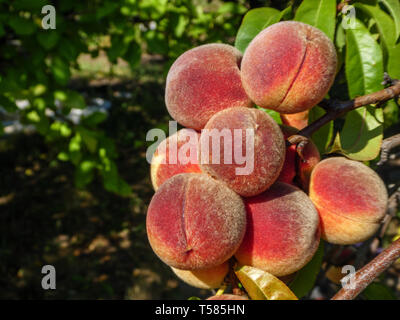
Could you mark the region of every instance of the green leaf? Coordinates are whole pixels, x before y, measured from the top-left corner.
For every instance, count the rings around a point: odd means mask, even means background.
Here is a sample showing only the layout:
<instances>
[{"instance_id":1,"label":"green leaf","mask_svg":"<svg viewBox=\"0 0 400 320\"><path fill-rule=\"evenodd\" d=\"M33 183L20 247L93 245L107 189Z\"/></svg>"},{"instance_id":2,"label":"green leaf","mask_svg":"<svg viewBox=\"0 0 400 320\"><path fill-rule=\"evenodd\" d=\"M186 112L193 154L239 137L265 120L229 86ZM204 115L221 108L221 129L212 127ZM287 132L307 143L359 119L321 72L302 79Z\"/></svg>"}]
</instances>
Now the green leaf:
<instances>
[{"instance_id":1,"label":"green leaf","mask_svg":"<svg viewBox=\"0 0 400 320\"><path fill-rule=\"evenodd\" d=\"M103 112L95 112L90 115L86 117L82 120L82 123L87 126L95 126L103 122L107 119L107 113Z\"/></svg>"},{"instance_id":2,"label":"green leaf","mask_svg":"<svg viewBox=\"0 0 400 320\"><path fill-rule=\"evenodd\" d=\"M117 193L118 194L122 196L129 196L132 192L130 187L120 176L118 172L117 167L114 161L109 160L108 167L102 170L103 182L105 189L111 192Z\"/></svg>"},{"instance_id":3,"label":"green leaf","mask_svg":"<svg viewBox=\"0 0 400 320\"><path fill-rule=\"evenodd\" d=\"M294 20L306 23L315 27L322 31L333 41L335 31L336 9L336 0L304 0L299 7L296 12Z\"/></svg>"},{"instance_id":4,"label":"green leaf","mask_svg":"<svg viewBox=\"0 0 400 320\"><path fill-rule=\"evenodd\" d=\"M52 61L51 68L54 78L58 84L64 86L68 83L70 76L69 64L64 60L61 58L57 56L55 56Z\"/></svg>"},{"instance_id":5,"label":"green leaf","mask_svg":"<svg viewBox=\"0 0 400 320\"><path fill-rule=\"evenodd\" d=\"M77 129L81 136L83 141L91 153L95 153L97 149L98 143L98 136L96 132L89 130L81 126L80 125Z\"/></svg>"},{"instance_id":6,"label":"green leaf","mask_svg":"<svg viewBox=\"0 0 400 320\"><path fill-rule=\"evenodd\" d=\"M243 286L246 290L250 298L254 300L298 300L294 293L286 286L286 284L271 274L262 270L249 266L242 266L234 271Z\"/></svg>"},{"instance_id":7,"label":"green leaf","mask_svg":"<svg viewBox=\"0 0 400 320\"><path fill-rule=\"evenodd\" d=\"M190 297L189 296L188 300L202 300L198 297L194 296Z\"/></svg>"},{"instance_id":8,"label":"green leaf","mask_svg":"<svg viewBox=\"0 0 400 320\"><path fill-rule=\"evenodd\" d=\"M279 113L273 110L269 109L265 109L261 107L257 106L257 108L265 112L275 120L278 124L282 124L282 120Z\"/></svg>"},{"instance_id":9,"label":"green leaf","mask_svg":"<svg viewBox=\"0 0 400 320\"><path fill-rule=\"evenodd\" d=\"M72 108L82 109L86 107L86 104L84 99L82 95L75 91L69 90L66 92L67 96L65 102L64 102L67 107Z\"/></svg>"},{"instance_id":10,"label":"green leaf","mask_svg":"<svg viewBox=\"0 0 400 320\"><path fill-rule=\"evenodd\" d=\"M53 48L57 43L59 39L59 34L55 31L57 30L50 30L46 31L43 31L38 33L37 35L37 39L40 44L44 49L49 50Z\"/></svg>"},{"instance_id":11,"label":"green leaf","mask_svg":"<svg viewBox=\"0 0 400 320\"><path fill-rule=\"evenodd\" d=\"M395 36L397 40L400 34L400 4L399 0L380 0L380 2L381 2L386 6L393 17L395 22Z\"/></svg>"},{"instance_id":12,"label":"green leaf","mask_svg":"<svg viewBox=\"0 0 400 320\"><path fill-rule=\"evenodd\" d=\"M368 14L375 22L379 31L382 41L387 53L386 69L390 76L394 78L400 78L400 65L398 62L400 55L400 44L396 44L397 37L393 31L395 28L395 23L391 17L386 13L378 6L374 6L358 3L354 3L355 8L359 8Z\"/></svg>"},{"instance_id":13,"label":"green leaf","mask_svg":"<svg viewBox=\"0 0 400 320\"><path fill-rule=\"evenodd\" d=\"M331 142L333 137L333 123L334 122L330 121L314 133L311 138L316 145L321 155L326 153ZM325 110L318 106L316 106L309 110L309 124L313 122L325 114Z\"/></svg>"},{"instance_id":14,"label":"green leaf","mask_svg":"<svg viewBox=\"0 0 400 320\"><path fill-rule=\"evenodd\" d=\"M388 101L386 106L383 110L384 116L384 129L385 129L399 122L399 107L395 101L393 100L389 100L391 101Z\"/></svg>"},{"instance_id":15,"label":"green leaf","mask_svg":"<svg viewBox=\"0 0 400 320\"><path fill-rule=\"evenodd\" d=\"M324 244L323 240L321 240L318 248L315 254L310 262L304 267L297 272L295 278L292 282L289 287L298 298L302 298L312 290L322 264L324 253Z\"/></svg>"},{"instance_id":16,"label":"green leaf","mask_svg":"<svg viewBox=\"0 0 400 320\"><path fill-rule=\"evenodd\" d=\"M94 170L96 167L96 162L94 161L88 160L84 160L76 167L75 174L75 183L78 189L79 188L83 188L87 185L93 180L94 176Z\"/></svg>"},{"instance_id":17,"label":"green leaf","mask_svg":"<svg viewBox=\"0 0 400 320\"><path fill-rule=\"evenodd\" d=\"M243 53L249 44L256 35L261 31L267 27L279 21L281 17L281 13L277 10L273 8L257 8L247 12L243 19L242 23L239 29L236 37L235 46L237 49Z\"/></svg>"},{"instance_id":18,"label":"green leaf","mask_svg":"<svg viewBox=\"0 0 400 320\"><path fill-rule=\"evenodd\" d=\"M391 289L384 285L380 283L372 282L362 293L362 294L366 299L371 300L397 300L396 296Z\"/></svg>"},{"instance_id":19,"label":"green leaf","mask_svg":"<svg viewBox=\"0 0 400 320\"><path fill-rule=\"evenodd\" d=\"M36 25L30 20L17 16L12 16L11 18L10 16L8 23L11 27L15 31L17 35L29 35L35 32L36 28Z\"/></svg>"},{"instance_id":20,"label":"green leaf","mask_svg":"<svg viewBox=\"0 0 400 320\"><path fill-rule=\"evenodd\" d=\"M371 93L383 89L381 83L383 76L383 69L382 52L380 47L370 34L366 28L360 21L356 20L356 28L352 29L346 29L346 38L347 42L346 51L346 76L350 98ZM336 147L342 150L331 150L334 151L340 151L350 158L355 160L366 161L374 159L378 156L383 136L383 113L381 109L367 106L349 112L346 116L345 124L339 134L337 141Z\"/></svg>"}]
</instances>

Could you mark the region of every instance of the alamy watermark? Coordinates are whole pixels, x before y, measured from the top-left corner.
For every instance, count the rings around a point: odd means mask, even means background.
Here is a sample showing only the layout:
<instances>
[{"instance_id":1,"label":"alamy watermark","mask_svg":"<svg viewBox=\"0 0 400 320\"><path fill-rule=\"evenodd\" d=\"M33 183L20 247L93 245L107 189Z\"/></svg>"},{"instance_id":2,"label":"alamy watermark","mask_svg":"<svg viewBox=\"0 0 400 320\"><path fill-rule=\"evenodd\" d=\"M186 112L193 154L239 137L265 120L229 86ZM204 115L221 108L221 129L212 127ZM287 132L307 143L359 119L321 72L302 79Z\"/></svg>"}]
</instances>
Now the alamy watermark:
<instances>
[{"instance_id":1,"label":"alamy watermark","mask_svg":"<svg viewBox=\"0 0 400 320\"><path fill-rule=\"evenodd\" d=\"M177 121L169 121L169 132L168 145L162 142L166 140L166 135L164 131L160 129L151 129L146 136L146 141L157 141L148 148L146 155L148 163L152 163L154 153L157 151L162 154L168 154L168 157L162 157L160 164L221 164L236 165L235 171L236 175L249 175L254 171L255 161L254 149L255 139L255 134L254 129L203 129L201 132L201 141L198 140L198 133L192 129L187 129L179 131L179 145L178 147Z\"/></svg>"}]
</instances>

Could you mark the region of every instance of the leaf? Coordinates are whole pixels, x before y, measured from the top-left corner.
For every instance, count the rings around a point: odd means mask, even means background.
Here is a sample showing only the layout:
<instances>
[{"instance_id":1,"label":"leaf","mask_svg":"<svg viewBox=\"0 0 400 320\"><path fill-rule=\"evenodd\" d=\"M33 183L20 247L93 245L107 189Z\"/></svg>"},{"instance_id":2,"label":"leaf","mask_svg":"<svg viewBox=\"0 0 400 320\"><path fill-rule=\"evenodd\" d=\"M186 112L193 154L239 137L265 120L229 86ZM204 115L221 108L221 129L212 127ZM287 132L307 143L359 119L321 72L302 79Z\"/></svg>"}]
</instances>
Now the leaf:
<instances>
[{"instance_id":1,"label":"leaf","mask_svg":"<svg viewBox=\"0 0 400 320\"><path fill-rule=\"evenodd\" d=\"M400 34L400 4L399 0L380 0L380 2L381 2L386 6L393 17L395 22L395 34L396 40L397 40Z\"/></svg>"},{"instance_id":2,"label":"leaf","mask_svg":"<svg viewBox=\"0 0 400 320\"><path fill-rule=\"evenodd\" d=\"M346 29L346 38L347 42L346 51L346 76L350 98L378 91L382 89L383 65L381 48L372 37L366 28L360 21L356 20L356 28L352 29ZM346 116L345 124L339 134L336 146L340 148L340 151L350 158L355 160L366 161L374 159L378 156L382 140L383 132L383 113L381 109L367 106L349 112Z\"/></svg>"},{"instance_id":3,"label":"leaf","mask_svg":"<svg viewBox=\"0 0 400 320\"><path fill-rule=\"evenodd\" d=\"M277 10L273 8L257 8L247 12L243 19L242 23L239 29L236 37L235 46L237 49L243 53L249 44L256 35L261 31L267 27L279 21L281 17L281 13Z\"/></svg>"},{"instance_id":4,"label":"leaf","mask_svg":"<svg viewBox=\"0 0 400 320\"><path fill-rule=\"evenodd\" d=\"M86 104L84 99L82 95L75 91L69 90L66 92L67 96L64 104L70 108L82 109L85 108Z\"/></svg>"},{"instance_id":5,"label":"leaf","mask_svg":"<svg viewBox=\"0 0 400 320\"><path fill-rule=\"evenodd\" d=\"M30 20L17 16L14 16L10 17L8 22L11 27L15 31L17 35L29 35L35 32L36 28L36 25Z\"/></svg>"},{"instance_id":6,"label":"leaf","mask_svg":"<svg viewBox=\"0 0 400 320\"><path fill-rule=\"evenodd\" d=\"M336 9L336 0L304 0L299 7L296 12L294 20L306 23L315 27L322 31L333 41L335 31Z\"/></svg>"},{"instance_id":7,"label":"leaf","mask_svg":"<svg viewBox=\"0 0 400 320\"><path fill-rule=\"evenodd\" d=\"M400 44L396 44L397 37L393 31L395 28L395 23L391 17L386 13L378 6L373 6L365 4L356 3L353 5L357 8L359 8L365 12L375 21L384 46L387 52L386 69L391 77L396 78L400 78L400 65L398 62L400 55Z\"/></svg>"},{"instance_id":8,"label":"leaf","mask_svg":"<svg viewBox=\"0 0 400 320\"><path fill-rule=\"evenodd\" d=\"M130 187L120 176L117 169L115 162L110 160L109 163L108 168L104 168L102 171L103 181L104 186L107 191L113 192L118 194L122 196L129 196L132 192Z\"/></svg>"},{"instance_id":9,"label":"leaf","mask_svg":"<svg viewBox=\"0 0 400 320\"><path fill-rule=\"evenodd\" d=\"M39 32L37 35L37 39L40 44L44 49L49 50L54 47L57 43L59 39L59 34L55 31L57 30L46 30L48 31Z\"/></svg>"},{"instance_id":10,"label":"leaf","mask_svg":"<svg viewBox=\"0 0 400 320\"><path fill-rule=\"evenodd\" d=\"M395 294L386 286L380 283L372 282L362 293L362 294L366 299L371 300L397 300L397 298Z\"/></svg>"},{"instance_id":11,"label":"leaf","mask_svg":"<svg viewBox=\"0 0 400 320\"><path fill-rule=\"evenodd\" d=\"M53 59L51 66L51 70L53 74L55 81L59 84L63 86L67 84L69 80L70 76L69 64L64 60L61 58L57 56L56 55Z\"/></svg>"},{"instance_id":12,"label":"leaf","mask_svg":"<svg viewBox=\"0 0 400 320\"><path fill-rule=\"evenodd\" d=\"M79 188L83 188L87 185L93 180L94 176L94 170L96 167L96 162L94 161L88 160L84 160L76 167L75 174L75 183L78 189Z\"/></svg>"},{"instance_id":13,"label":"leaf","mask_svg":"<svg viewBox=\"0 0 400 320\"><path fill-rule=\"evenodd\" d=\"M251 299L256 300L298 300L294 293L286 286L286 284L271 274L262 270L253 267L247 266L243 266L238 269L235 272L238 278L243 286L246 290Z\"/></svg>"},{"instance_id":14,"label":"leaf","mask_svg":"<svg viewBox=\"0 0 400 320\"><path fill-rule=\"evenodd\" d=\"M326 153L331 142L333 137L333 123L334 122L330 121L318 130L314 132L311 138L317 147L321 155ZM325 114L325 110L318 106L316 106L309 110L309 124L313 122Z\"/></svg>"},{"instance_id":15,"label":"leaf","mask_svg":"<svg viewBox=\"0 0 400 320\"><path fill-rule=\"evenodd\" d=\"M276 111L269 109L265 109L261 107L257 106L257 108L265 112L275 120L278 124L282 124L282 120L280 116L280 115L281 114Z\"/></svg>"},{"instance_id":16,"label":"leaf","mask_svg":"<svg viewBox=\"0 0 400 320\"><path fill-rule=\"evenodd\" d=\"M324 253L324 242L321 240L318 248L311 261L304 267L297 272L295 278L292 282L289 287L298 298L302 298L312 290L322 264Z\"/></svg>"},{"instance_id":17,"label":"leaf","mask_svg":"<svg viewBox=\"0 0 400 320\"><path fill-rule=\"evenodd\" d=\"M108 116L106 112L101 112L97 111L84 118L82 121L83 124L87 126L95 126L103 122L107 119Z\"/></svg>"}]
</instances>

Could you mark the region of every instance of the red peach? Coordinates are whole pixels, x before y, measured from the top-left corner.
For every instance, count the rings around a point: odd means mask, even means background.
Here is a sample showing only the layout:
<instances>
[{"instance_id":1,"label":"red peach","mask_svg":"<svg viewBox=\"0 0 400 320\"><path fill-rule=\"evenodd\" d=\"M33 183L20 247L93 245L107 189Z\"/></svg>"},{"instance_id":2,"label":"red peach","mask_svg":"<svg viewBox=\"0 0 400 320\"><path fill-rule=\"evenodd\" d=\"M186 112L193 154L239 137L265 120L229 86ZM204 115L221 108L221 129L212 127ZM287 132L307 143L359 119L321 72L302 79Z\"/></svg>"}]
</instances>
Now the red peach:
<instances>
[{"instance_id":1,"label":"red peach","mask_svg":"<svg viewBox=\"0 0 400 320\"><path fill-rule=\"evenodd\" d=\"M164 182L154 195L148 209L146 223L148 239L153 250L163 262L174 268L185 270L197 270L213 268L223 263L233 256L243 239L246 223L246 217L243 200L223 183L215 180L204 174L185 173L176 175Z\"/></svg>"},{"instance_id":2,"label":"red peach","mask_svg":"<svg viewBox=\"0 0 400 320\"><path fill-rule=\"evenodd\" d=\"M331 243L345 245L353 244L364 241L373 235L377 230L385 214L388 198L386 188L380 177L370 168L362 163L341 157L332 157L319 162L312 171L310 186L310 197L319 212L322 226L322 237L327 241Z\"/></svg>"},{"instance_id":3,"label":"red peach","mask_svg":"<svg viewBox=\"0 0 400 320\"><path fill-rule=\"evenodd\" d=\"M240 71L240 64L242 57L241 53L235 48L226 44L207 44L192 49L183 53L174 63L167 74L165 99L167 108L171 116L183 126L198 130L202 129L210 118L217 112L230 107L249 107L253 105L244 90L241 82Z\"/></svg>"},{"instance_id":4,"label":"red peach","mask_svg":"<svg viewBox=\"0 0 400 320\"><path fill-rule=\"evenodd\" d=\"M242 83L248 96L260 107L276 110L281 113L298 113L309 109L318 104L328 92L333 83L336 71L337 59L335 48L331 40L320 30L304 23L293 21L284 21L272 25L260 32L251 42L245 51L241 66Z\"/></svg>"},{"instance_id":5,"label":"red peach","mask_svg":"<svg viewBox=\"0 0 400 320\"><path fill-rule=\"evenodd\" d=\"M200 137L199 160L201 170L215 178L224 182L233 190L239 194L246 197L260 194L273 184L278 177L282 168L285 156L285 144L282 132L277 124L268 114L261 110L250 108L231 108L219 112L211 118L202 132ZM238 159L237 154L244 155L243 159ZM223 143L219 144L222 135ZM225 156L230 153L231 157Z\"/></svg>"},{"instance_id":6,"label":"red peach","mask_svg":"<svg viewBox=\"0 0 400 320\"><path fill-rule=\"evenodd\" d=\"M154 190L158 189L160 185L173 176L182 173L201 173L200 167L198 164L197 153L198 155L198 143L200 135L196 131L188 129L182 129L177 132L163 141L161 142L153 156L151 163L151 178ZM173 156L170 158L170 151L172 151Z\"/></svg>"},{"instance_id":7,"label":"red peach","mask_svg":"<svg viewBox=\"0 0 400 320\"><path fill-rule=\"evenodd\" d=\"M285 183L277 182L265 192L257 196L244 199L247 213L247 224L246 233L241 245L235 255L240 264L252 266L263 270L279 277L291 274L303 268L311 259L319 246L320 232L318 212L306 194L298 188Z\"/></svg>"}]
</instances>

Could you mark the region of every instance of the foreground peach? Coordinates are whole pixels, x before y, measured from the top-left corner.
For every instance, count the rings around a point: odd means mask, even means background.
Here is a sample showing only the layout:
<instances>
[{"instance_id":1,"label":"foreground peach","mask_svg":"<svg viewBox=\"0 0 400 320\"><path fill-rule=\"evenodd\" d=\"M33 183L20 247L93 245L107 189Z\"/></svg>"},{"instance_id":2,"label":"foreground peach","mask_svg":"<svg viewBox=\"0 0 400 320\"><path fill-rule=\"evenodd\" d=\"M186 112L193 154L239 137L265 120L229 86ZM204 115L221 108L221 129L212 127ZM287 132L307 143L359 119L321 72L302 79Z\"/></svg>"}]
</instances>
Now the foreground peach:
<instances>
[{"instance_id":1,"label":"foreground peach","mask_svg":"<svg viewBox=\"0 0 400 320\"><path fill-rule=\"evenodd\" d=\"M188 284L194 287L202 289L214 289L218 288L222 285L223 281L229 270L229 264L230 263L226 262L213 268L201 270L193 271L187 270L183 270L172 268L173 272L183 281Z\"/></svg>"},{"instance_id":2,"label":"foreground peach","mask_svg":"<svg viewBox=\"0 0 400 320\"><path fill-rule=\"evenodd\" d=\"M231 294L224 294L220 295L216 295L208 298L207 300L249 300L246 296L242 296Z\"/></svg>"},{"instance_id":3,"label":"foreground peach","mask_svg":"<svg viewBox=\"0 0 400 320\"><path fill-rule=\"evenodd\" d=\"M281 171L285 157L285 142L280 128L270 116L262 110L250 108L231 108L221 111L212 117L202 132L200 137L199 160L201 170L215 178L224 182L233 190L239 194L246 197L253 196L261 193L274 183ZM238 154L246 159L237 158ZM221 135L224 138L219 145ZM230 158L224 156L230 153ZM231 140L231 144L226 143Z\"/></svg>"},{"instance_id":4,"label":"foreground peach","mask_svg":"<svg viewBox=\"0 0 400 320\"><path fill-rule=\"evenodd\" d=\"M317 208L320 215L322 228L322 237L330 243L345 245L353 244L364 241L373 235L377 230L385 214L388 197L384 183L380 178L373 170L362 163L341 157L332 157L324 160L317 164L311 175L310 190L310 197Z\"/></svg>"},{"instance_id":5,"label":"foreground peach","mask_svg":"<svg viewBox=\"0 0 400 320\"><path fill-rule=\"evenodd\" d=\"M161 142L153 156L151 164L151 179L154 189L157 190L161 184L171 177L180 173L200 173L201 171L197 158L199 135L196 131L188 129L182 129ZM170 157L170 153L172 153L173 157Z\"/></svg>"},{"instance_id":6,"label":"foreground peach","mask_svg":"<svg viewBox=\"0 0 400 320\"><path fill-rule=\"evenodd\" d=\"M152 198L147 214L146 225L148 239L153 250L163 262L174 268L186 270L197 270L213 268L225 262L235 253L243 238L246 225L246 215L242 199L223 183L215 180L204 174L186 173L177 175L164 182Z\"/></svg>"},{"instance_id":7,"label":"foreground peach","mask_svg":"<svg viewBox=\"0 0 400 320\"><path fill-rule=\"evenodd\" d=\"M260 32L251 42L245 51L241 66L242 81L246 92L252 100L261 107L275 110L281 113L295 113L302 112L311 108L321 101L328 92L333 83L336 71L337 60L335 48L330 39L320 30L304 23L292 21L284 21L272 25Z\"/></svg>"},{"instance_id":8,"label":"foreground peach","mask_svg":"<svg viewBox=\"0 0 400 320\"><path fill-rule=\"evenodd\" d=\"M318 212L306 194L298 188L282 182L277 182L265 192L255 197L244 199L247 213L247 227L245 237L235 256L240 264L247 265L266 271L276 276L285 276L293 273L305 266L311 259L318 248L320 237L320 232Z\"/></svg>"},{"instance_id":9,"label":"foreground peach","mask_svg":"<svg viewBox=\"0 0 400 320\"><path fill-rule=\"evenodd\" d=\"M241 81L239 66L243 55L235 48L229 45L223 44L207 44L192 49L182 54L174 63L169 71L166 82L166 90L165 99L167 108L171 116L182 125L186 127L198 130L202 129L210 118L217 112L230 107L249 107L253 105L244 90Z\"/></svg>"},{"instance_id":10,"label":"foreground peach","mask_svg":"<svg viewBox=\"0 0 400 320\"><path fill-rule=\"evenodd\" d=\"M291 184L297 183L304 191L308 192L309 185L311 173L316 164L320 161L320 154L316 146L311 139L310 139L301 152L302 158L298 155L296 149L296 145L292 145L287 148L285 160L283 168L278 179L279 181ZM285 138L286 139L295 134L299 131L297 129L289 126L281 125L282 132Z\"/></svg>"}]
</instances>

